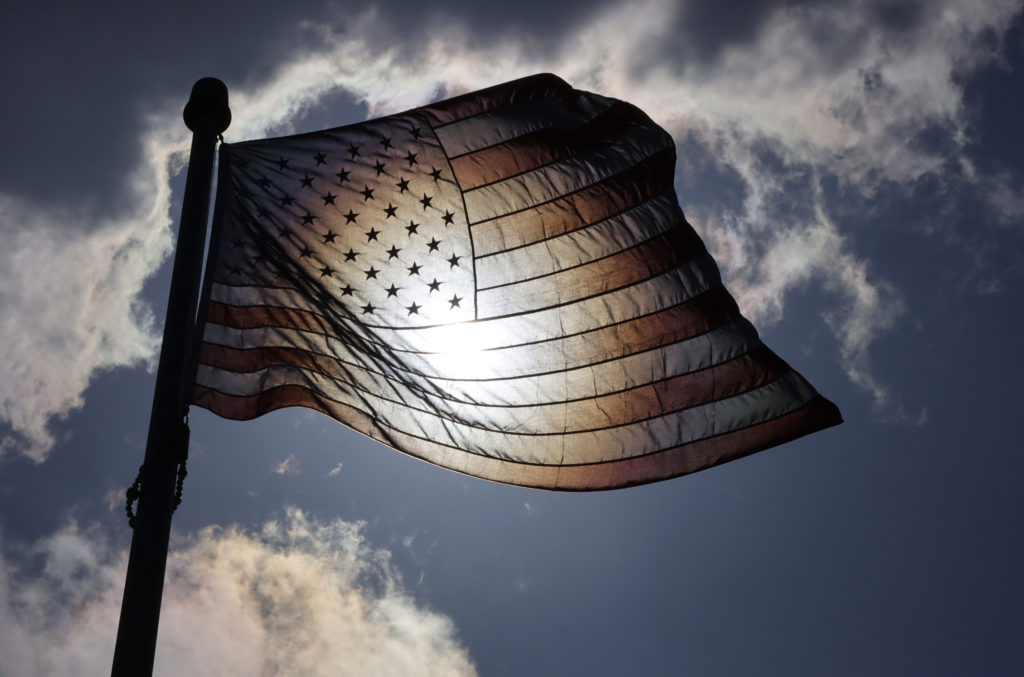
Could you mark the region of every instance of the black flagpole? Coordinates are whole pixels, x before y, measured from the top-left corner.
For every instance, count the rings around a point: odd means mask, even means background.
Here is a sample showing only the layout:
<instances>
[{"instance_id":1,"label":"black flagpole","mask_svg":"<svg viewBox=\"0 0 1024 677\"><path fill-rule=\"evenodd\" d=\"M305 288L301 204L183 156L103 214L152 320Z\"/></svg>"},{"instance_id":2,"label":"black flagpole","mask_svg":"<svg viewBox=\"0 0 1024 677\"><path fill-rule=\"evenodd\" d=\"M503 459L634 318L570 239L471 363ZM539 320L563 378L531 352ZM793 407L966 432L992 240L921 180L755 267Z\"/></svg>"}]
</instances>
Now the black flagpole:
<instances>
[{"instance_id":1,"label":"black flagpole","mask_svg":"<svg viewBox=\"0 0 1024 677\"><path fill-rule=\"evenodd\" d=\"M184 120L193 135L160 358L143 467L140 471L141 482L112 669L113 677L138 677L152 674L176 483L178 462L187 454L187 427L184 420L189 398L189 350L192 344L208 218L214 156L218 136L228 127L231 118L225 85L214 77L196 81L184 111Z\"/></svg>"}]
</instances>

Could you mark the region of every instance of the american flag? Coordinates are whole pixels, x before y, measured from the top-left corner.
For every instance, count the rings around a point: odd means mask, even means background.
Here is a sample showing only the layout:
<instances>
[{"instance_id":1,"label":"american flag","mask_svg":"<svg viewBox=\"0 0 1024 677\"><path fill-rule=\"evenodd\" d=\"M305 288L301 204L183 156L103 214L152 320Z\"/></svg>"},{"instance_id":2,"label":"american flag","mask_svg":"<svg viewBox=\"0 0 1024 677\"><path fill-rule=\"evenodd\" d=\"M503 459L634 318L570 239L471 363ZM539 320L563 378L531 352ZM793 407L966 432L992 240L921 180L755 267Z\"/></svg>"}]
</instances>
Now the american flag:
<instances>
[{"instance_id":1,"label":"american flag","mask_svg":"<svg viewBox=\"0 0 1024 677\"><path fill-rule=\"evenodd\" d=\"M400 114L320 132L222 146L214 232L206 279L194 403L227 418L246 420L285 406L308 406L400 451L463 473L516 485L566 490L608 489L670 478L738 458L841 422L839 410L764 345L722 285L718 267L680 211L673 186L675 148L671 137L632 104L577 90L553 75L537 75Z\"/></svg>"}]
</instances>

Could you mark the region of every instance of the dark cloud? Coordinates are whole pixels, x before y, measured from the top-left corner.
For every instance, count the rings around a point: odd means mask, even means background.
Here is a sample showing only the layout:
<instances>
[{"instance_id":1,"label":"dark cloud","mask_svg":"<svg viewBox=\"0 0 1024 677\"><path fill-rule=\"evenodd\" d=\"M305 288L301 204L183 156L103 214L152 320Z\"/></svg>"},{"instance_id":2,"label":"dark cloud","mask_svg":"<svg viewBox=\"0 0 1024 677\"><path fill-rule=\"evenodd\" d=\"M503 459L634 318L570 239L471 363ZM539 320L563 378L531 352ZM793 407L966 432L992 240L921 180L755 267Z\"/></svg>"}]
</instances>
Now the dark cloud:
<instances>
[{"instance_id":1,"label":"dark cloud","mask_svg":"<svg viewBox=\"0 0 1024 677\"><path fill-rule=\"evenodd\" d=\"M539 48L554 49L561 34L607 4L609 0L573 0L555 3L532 0L517 4L513 13L496 10L486 3L457 0L440 9L434 4L402 0L374 5L358 2L273 2L247 3L191 2L92 6L68 1L43 14L30 4L20 3L7 10L0 37L0 87L5 99L5 133L0 146L5 161L0 168L0 190L53 204L87 205L102 201L105 209L116 203L120 177L96 167L131 167L140 160L139 136L150 112L183 106L194 80L209 75L241 84L266 78L293 53L318 49L319 29L342 30L370 9L379 15L377 41L383 47L400 49L422 43L431 30L455 23L467 26L466 41L485 44L499 35L529 34Z\"/></svg>"},{"instance_id":2,"label":"dark cloud","mask_svg":"<svg viewBox=\"0 0 1024 677\"><path fill-rule=\"evenodd\" d=\"M879 27L885 30L897 33L911 29L920 22L926 5L919 0L876 0L868 4L867 9Z\"/></svg>"},{"instance_id":3,"label":"dark cloud","mask_svg":"<svg viewBox=\"0 0 1024 677\"><path fill-rule=\"evenodd\" d=\"M766 21L776 12L783 8L814 4L821 0L783 0L774 2L759 0L720 0L716 2L701 2L684 3L678 14L677 24L680 34L686 38L679 45L690 56L705 60L712 60L724 49L732 45L747 43L754 39Z\"/></svg>"},{"instance_id":4,"label":"dark cloud","mask_svg":"<svg viewBox=\"0 0 1024 677\"><path fill-rule=\"evenodd\" d=\"M298 20L302 18L316 19L322 10L296 8L296 3L280 4L278 11L242 12L225 3L94 6L69 3L44 14L24 3L6 13L0 41L0 89L4 93L6 130L0 149L6 161L0 167L0 189L50 203L83 204L103 198L106 208L117 189L119 175L97 168L133 166L140 158L139 136L149 115L167 106L182 107L194 80L210 74L226 79L244 79L252 73L270 70L288 42L299 36Z\"/></svg>"},{"instance_id":5,"label":"dark cloud","mask_svg":"<svg viewBox=\"0 0 1024 677\"><path fill-rule=\"evenodd\" d=\"M451 0L444 3L443 9L434 3L423 3L416 0L402 0L382 3L381 16L386 19L400 20L407 26L411 25L406 20L420 16L427 17L441 24L459 22L486 36L492 36L513 31L528 33L532 39L548 40L561 37L603 9L614 4L613 0L561 0L554 2L547 0L522 0L514 4L514 8L509 6L496 7L495 5L477 0Z\"/></svg>"},{"instance_id":6,"label":"dark cloud","mask_svg":"<svg viewBox=\"0 0 1024 677\"><path fill-rule=\"evenodd\" d=\"M755 41L768 22L781 14L800 13L835 4L824 0L719 0L715 2L680 2L676 17L675 39L661 47L675 55L680 66L693 61L704 63L715 61L729 48L747 45ZM918 0L869 0L863 4L862 12L878 30L895 33L911 30L921 22L924 4ZM824 53L831 56L838 64L855 52L856 45L869 36L865 33L855 35L838 26L828 24L829 14L825 12L819 21L811 21L805 24L807 38L829 47Z\"/></svg>"},{"instance_id":7,"label":"dark cloud","mask_svg":"<svg viewBox=\"0 0 1024 677\"><path fill-rule=\"evenodd\" d=\"M970 129L971 142L969 148L973 160L983 169L1001 171L1017 166L1024 155L1024 136L1020 132L1021 112L1024 108L1024 71L1009 68L1007 64L1024 62L1024 13L1020 13L1004 37L1005 59L982 70L967 82L965 88L965 102L972 114ZM991 96L992 92L998 92L998 96Z\"/></svg>"}]
</instances>

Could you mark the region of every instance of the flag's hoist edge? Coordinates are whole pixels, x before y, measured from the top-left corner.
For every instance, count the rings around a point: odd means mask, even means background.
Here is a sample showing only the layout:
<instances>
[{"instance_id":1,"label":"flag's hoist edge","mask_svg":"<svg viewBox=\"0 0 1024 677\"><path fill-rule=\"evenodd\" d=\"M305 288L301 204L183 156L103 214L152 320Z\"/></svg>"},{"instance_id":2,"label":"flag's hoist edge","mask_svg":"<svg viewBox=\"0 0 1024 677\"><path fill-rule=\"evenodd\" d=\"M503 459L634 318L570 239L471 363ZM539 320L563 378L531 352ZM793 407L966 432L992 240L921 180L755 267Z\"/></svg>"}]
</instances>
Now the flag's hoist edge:
<instances>
[{"instance_id":1,"label":"flag's hoist edge","mask_svg":"<svg viewBox=\"0 0 1024 677\"><path fill-rule=\"evenodd\" d=\"M838 409L762 343L721 283L717 267L679 209L673 186L675 147L670 137L634 106L574 89L558 77L545 73L403 113L420 118L444 150L451 179L461 193L465 212L459 215L473 243L474 321L454 325L479 329L487 364L433 347L451 333L453 326L378 326L348 312L311 276L281 287L229 287L217 262L232 201L228 145L222 148L213 244L206 276L194 403L227 418L246 420L285 406L314 408L391 447L443 467L503 483L559 490L611 489L675 477L739 458L842 422Z\"/></svg>"}]
</instances>

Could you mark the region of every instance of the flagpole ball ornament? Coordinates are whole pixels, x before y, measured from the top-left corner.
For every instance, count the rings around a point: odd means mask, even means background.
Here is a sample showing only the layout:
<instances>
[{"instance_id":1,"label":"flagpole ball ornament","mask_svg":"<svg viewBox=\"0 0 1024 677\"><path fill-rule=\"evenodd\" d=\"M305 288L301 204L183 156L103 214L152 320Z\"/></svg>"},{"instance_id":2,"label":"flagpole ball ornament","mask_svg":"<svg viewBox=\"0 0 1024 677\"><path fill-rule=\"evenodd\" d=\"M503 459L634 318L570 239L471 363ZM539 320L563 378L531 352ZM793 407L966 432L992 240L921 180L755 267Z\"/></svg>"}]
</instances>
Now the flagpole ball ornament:
<instances>
[{"instance_id":1,"label":"flagpole ball ornament","mask_svg":"<svg viewBox=\"0 0 1024 677\"><path fill-rule=\"evenodd\" d=\"M189 100L184 109L183 116L186 125L192 132L203 131L208 131L219 134L226 130L231 121L231 113L228 103L228 93L226 85L217 78L207 77L197 81L193 86Z\"/></svg>"}]
</instances>

